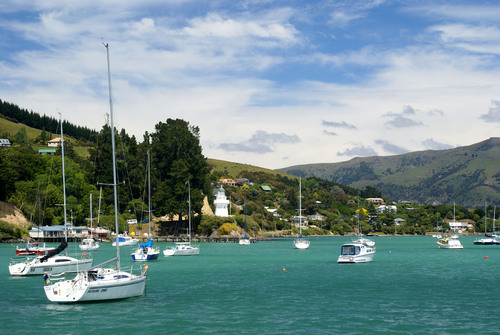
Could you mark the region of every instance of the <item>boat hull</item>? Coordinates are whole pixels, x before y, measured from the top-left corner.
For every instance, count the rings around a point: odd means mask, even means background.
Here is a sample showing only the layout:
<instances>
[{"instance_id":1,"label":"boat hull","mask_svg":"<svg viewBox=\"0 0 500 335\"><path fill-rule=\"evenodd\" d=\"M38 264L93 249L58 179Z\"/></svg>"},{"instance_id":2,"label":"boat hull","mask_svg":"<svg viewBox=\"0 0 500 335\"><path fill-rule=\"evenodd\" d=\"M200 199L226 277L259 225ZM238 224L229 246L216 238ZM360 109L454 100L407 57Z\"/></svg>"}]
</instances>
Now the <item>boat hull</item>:
<instances>
[{"instance_id":1,"label":"boat hull","mask_svg":"<svg viewBox=\"0 0 500 335\"><path fill-rule=\"evenodd\" d=\"M496 240L497 239L487 238L482 238L484 239L480 239L473 242L475 246L476 245L500 245L500 241Z\"/></svg>"},{"instance_id":2,"label":"boat hull","mask_svg":"<svg viewBox=\"0 0 500 335\"><path fill-rule=\"evenodd\" d=\"M239 245L245 246L250 245L250 239L240 239L239 241Z\"/></svg>"},{"instance_id":3,"label":"boat hull","mask_svg":"<svg viewBox=\"0 0 500 335\"><path fill-rule=\"evenodd\" d=\"M9 264L9 271L11 275L16 276L41 275L48 274L52 274L72 273L80 271L84 271L90 269L92 265L92 259L85 259L79 260L71 257L63 256L55 256L50 258L45 262L40 262L40 258L36 258L30 261Z\"/></svg>"},{"instance_id":4,"label":"boat hull","mask_svg":"<svg viewBox=\"0 0 500 335\"><path fill-rule=\"evenodd\" d=\"M140 248L130 255L134 261L148 261L157 260L160 253L161 252L157 249L151 248L148 247L146 252L143 248Z\"/></svg>"},{"instance_id":5,"label":"boat hull","mask_svg":"<svg viewBox=\"0 0 500 335\"><path fill-rule=\"evenodd\" d=\"M91 301L100 301L122 299L136 296L140 296L144 294L147 275L132 275L127 272L119 271L108 269L97 269L101 272L98 276L94 276L87 272L80 272L74 279L61 281L45 286L44 290L47 297L51 302L69 303Z\"/></svg>"},{"instance_id":6,"label":"boat hull","mask_svg":"<svg viewBox=\"0 0 500 335\"><path fill-rule=\"evenodd\" d=\"M357 242L353 242L355 243L350 243L342 245L341 249L341 253L337 261L339 263L361 263L372 262L375 254L375 249L367 246L365 244Z\"/></svg>"},{"instance_id":7,"label":"boat hull","mask_svg":"<svg viewBox=\"0 0 500 335\"><path fill-rule=\"evenodd\" d=\"M310 242L309 240L301 239L296 239L294 242L294 247L298 249L306 249L310 246Z\"/></svg>"},{"instance_id":8,"label":"boat hull","mask_svg":"<svg viewBox=\"0 0 500 335\"><path fill-rule=\"evenodd\" d=\"M200 251L199 247L185 246L176 246L176 247L163 250L164 257L165 256L188 256L199 255Z\"/></svg>"}]
</instances>

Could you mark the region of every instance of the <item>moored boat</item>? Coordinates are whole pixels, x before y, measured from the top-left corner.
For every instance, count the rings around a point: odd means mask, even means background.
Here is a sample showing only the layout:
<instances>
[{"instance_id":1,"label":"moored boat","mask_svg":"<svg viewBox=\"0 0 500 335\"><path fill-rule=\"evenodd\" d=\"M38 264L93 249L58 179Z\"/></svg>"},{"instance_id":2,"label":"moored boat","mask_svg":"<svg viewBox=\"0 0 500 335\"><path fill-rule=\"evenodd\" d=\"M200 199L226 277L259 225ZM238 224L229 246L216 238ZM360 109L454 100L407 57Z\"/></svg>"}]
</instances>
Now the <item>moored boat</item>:
<instances>
[{"instance_id":1,"label":"moored boat","mask_svg":"<svg viewBox=\"0 0 500 335\"><path fill-rule=\"evenodd\" d=\"M463 245L461 243L458 238L446 237L445 237L438 240L437 243L439 246L439 248L448 249L463 249Z\"/></svg>"},{"instance_id":2,"label":"moored boat","mask_svg":"<svg viewBox=\"0 0 500 335\"><path fill-rule=\"evenodd\" d=\"M363 263L372 261L375 253L375 248L370 247L362 243L358 242L353 242L351 243L346 243L341 246L341 253L337 261L339 263Z\"/></svg>"}]
</instances>

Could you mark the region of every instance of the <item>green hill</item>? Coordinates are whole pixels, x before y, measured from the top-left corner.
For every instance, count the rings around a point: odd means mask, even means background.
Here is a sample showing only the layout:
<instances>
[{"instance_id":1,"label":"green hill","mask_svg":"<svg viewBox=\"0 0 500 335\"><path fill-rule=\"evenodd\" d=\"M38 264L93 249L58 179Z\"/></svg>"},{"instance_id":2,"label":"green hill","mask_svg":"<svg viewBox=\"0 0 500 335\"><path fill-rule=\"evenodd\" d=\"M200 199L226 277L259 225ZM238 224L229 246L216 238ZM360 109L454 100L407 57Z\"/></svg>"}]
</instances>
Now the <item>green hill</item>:
<instances>
[{"instance_id":1,"label":"green hill","mask_svg":"<svg viewBox=\"0 0 500 335\"><path fill-rule=\"evenodd\" d=\"M346 162L301 165L280 169L279 171L307 177L313 176L357 188L372 186L380 190L383 196L387 197L394 201L417 201L421 203L450 203L455 202L467 206L484 206L485 202L496 204L500 196L500 138L491 138L482 142L468 146L445 150L431 150L415 152L400 155L380 157L355 158Z\"/></svg>"}]
</instances>

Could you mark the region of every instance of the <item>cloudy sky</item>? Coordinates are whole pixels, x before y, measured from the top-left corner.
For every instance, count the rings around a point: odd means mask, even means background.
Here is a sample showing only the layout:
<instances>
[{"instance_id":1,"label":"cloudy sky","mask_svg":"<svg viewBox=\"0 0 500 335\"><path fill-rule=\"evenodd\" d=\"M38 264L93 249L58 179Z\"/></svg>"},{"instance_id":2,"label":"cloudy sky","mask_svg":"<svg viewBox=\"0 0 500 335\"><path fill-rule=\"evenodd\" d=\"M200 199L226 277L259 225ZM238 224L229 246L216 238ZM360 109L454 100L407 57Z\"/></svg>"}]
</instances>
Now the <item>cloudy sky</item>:
<instances>
[{"instance_id":1,"label":"cloudy sky","mask_svg":"<svg viewBox=\"0 0 500 335\"><path fill-rule=\"evenodd\" d=\"M356 156L391 155L426 149L442 149L472 144L499 135L500 103L500 2L475 0L414 1L380 0L269 1L263 0L105 0L68 1L64 0L3 0L0 4L0 99L39 113L57 117L59 111L68 122L101 130L109 112L106 55L102 42L109 43L116 126L142 141L144 132L153 132L155 124L168 118L181 118L199 127L204 156L269 168L280 168L300 164L346 161Z\"/></svg>"}]
</instances>

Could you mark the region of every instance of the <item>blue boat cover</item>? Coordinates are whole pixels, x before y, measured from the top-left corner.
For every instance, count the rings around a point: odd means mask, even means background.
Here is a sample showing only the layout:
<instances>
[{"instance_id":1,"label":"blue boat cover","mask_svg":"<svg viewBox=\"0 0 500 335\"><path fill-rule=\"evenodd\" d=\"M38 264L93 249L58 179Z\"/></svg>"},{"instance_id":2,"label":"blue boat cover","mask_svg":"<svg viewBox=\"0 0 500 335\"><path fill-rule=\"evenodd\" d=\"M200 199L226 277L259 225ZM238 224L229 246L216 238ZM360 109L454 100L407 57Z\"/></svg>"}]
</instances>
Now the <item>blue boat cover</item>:
<instances>
[{"instance_id":1,"label":"blue boat cover","mask_svg":"<svg viewBox=\"0 0 500 335\"><path fill-rule=\"evenodd\" d=\"M247 234L245 234L243 238L246 239L247 238Z\"/></svg>"},{"instance_id":2,"label":"blue boat cover","mask_svg":"<svg viewBox=\"0 0 500 335\"><path fill-rule=\"evenodd\" d=\"M152 247L152 241L150 237L147 243L140 244L140 246L141 248Z\"/></svg>"}]
</instances>

